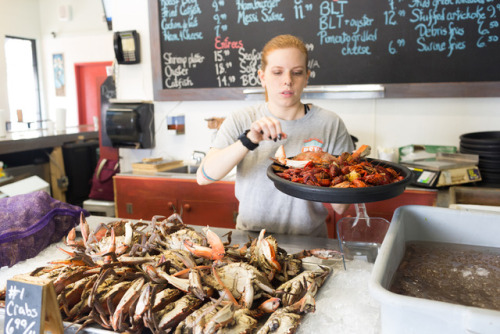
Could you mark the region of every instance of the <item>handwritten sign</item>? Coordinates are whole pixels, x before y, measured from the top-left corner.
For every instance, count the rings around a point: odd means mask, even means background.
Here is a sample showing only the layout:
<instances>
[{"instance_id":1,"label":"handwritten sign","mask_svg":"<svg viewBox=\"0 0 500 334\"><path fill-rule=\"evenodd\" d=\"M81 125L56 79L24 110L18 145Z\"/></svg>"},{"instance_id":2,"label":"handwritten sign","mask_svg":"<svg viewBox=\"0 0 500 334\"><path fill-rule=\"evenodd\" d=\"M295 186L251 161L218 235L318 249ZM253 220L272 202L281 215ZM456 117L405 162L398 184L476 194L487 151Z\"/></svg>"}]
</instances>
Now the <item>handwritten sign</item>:
<instances>
[{"instance_id":1,"label":"handwritten sign","mask_svg":"<svg viewBox=\"0 0 500 334\"><path fill-rule=\"evenodd\" d=\"M63 333L61 317L54 288L50 280L36 278L24 275L21 275L7 281L4 332L6 334L32 334L43 333L46 328L52 329L52 332Z\"/></svg>"},{"instance_id":2,"label":"handwritten sign","mask_svg":"<svg viewBox=\"0 0 500 334\"><path fill-rule=\"evenodd\" d=\"M152 50L160 53L161 89L220 88L261 86L256 73L260 63L260 50L271 37L287 33L302 37L309 51L310 85L376 84L446 82L473 82L500 81L500 0L382 0L378 1L328 0L273 0L265 1L243 0L157 0L153 2L156 9L154 18L160 47Z\"/></svg>"}]
</instances>

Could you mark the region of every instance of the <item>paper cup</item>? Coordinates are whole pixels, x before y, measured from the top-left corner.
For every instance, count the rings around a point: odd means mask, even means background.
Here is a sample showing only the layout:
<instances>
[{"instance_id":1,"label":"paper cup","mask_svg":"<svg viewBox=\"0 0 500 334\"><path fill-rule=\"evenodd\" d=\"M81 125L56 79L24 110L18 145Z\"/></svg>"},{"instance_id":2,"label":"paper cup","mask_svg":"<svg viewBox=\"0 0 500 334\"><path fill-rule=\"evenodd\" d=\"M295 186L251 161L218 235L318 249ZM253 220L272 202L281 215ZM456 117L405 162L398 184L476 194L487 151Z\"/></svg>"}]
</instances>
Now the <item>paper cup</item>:
<instances>
[{"instance_id":1,"label":"paper cup","mask_svg":"<svg viewBox=\"0 0 500 334\"><path fill-rule=\"evenodd\" d=\"M56 121L55 127L56 125L56 131L61 132L65 130L66 128L66 109L62 108L57 108L56 111Z\"/></svg>"},{"instance_id":2,"label":"paper cup","mask_svg":"<svg viewBox=\"0 0 500 334\"><path fill-rule=\"evenodd\" d=\"M54 122L50 120L48 120L46 124L47 128L47 132L48 134L52 134L54 133L55 125L54 127Z\"/></svg>"},{"instance_id":3,"label":"paper cup","mask_svg":"<svg viewBox=\"0 0 500 334\"><path fill-rule=\"evenodd\" d=\"M6 115L4 110L2 109L0 109L0 138L6 137Z\"/></svg>"}]
</instances>

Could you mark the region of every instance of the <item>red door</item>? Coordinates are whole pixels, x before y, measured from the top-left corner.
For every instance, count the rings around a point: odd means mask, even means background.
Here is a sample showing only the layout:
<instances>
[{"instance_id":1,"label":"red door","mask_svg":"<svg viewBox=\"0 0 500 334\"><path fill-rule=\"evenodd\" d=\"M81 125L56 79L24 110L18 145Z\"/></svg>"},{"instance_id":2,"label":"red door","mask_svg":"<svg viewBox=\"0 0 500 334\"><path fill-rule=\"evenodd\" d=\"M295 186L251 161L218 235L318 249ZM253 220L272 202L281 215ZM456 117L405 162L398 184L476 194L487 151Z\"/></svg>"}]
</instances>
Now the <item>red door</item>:
<instances>
[{"instance_id":1,"label":"red door","mask_svg":"<svg viewBox=\"0 0 500 334\"><path fill-rule=\"evenodd\" d=\"M106 73L106 66L111 66L113 62L96 62L92 63L80 63L75 64L75 73L78 104L78 111L79 125L92 125L94 116L100 117L100 88L107 76Z\"/></svg>"},{"instance_id":2,"label":"red door","mask_svg":"<svg viewBox=\"0 0 500 334\"><path fill-rule=\"evenodd\" d=\"M75 75L78 104L78 113L79 125L93 125L93 117L97 116L98 120L98 124L101 124L101 107L100 90L101 86L107 77L106 71L106 67L112 65L111 61L107 62L79 63L75 63ZM118 159L118 149L109 147L103 147L101 141L101 135L99 135L100 147L100 157L108 159Z\"/></svg>"}]
</instances>

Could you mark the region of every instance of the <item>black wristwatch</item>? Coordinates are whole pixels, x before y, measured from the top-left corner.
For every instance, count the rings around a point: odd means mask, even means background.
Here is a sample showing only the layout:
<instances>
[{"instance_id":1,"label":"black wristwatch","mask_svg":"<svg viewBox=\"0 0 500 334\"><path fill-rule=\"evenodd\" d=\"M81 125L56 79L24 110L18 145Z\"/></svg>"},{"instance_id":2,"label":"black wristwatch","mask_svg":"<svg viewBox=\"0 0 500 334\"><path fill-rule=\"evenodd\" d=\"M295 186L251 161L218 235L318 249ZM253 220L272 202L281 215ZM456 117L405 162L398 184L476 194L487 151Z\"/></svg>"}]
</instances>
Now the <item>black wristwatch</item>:
<instances>
[{"instance_id":1,"label":"black wristwatch","mask_svg":"<svg viewBox=\"0 0 500 334\"><path fill-rule=\"evenodd\" d=\"M247 135L250 130L246 130L238 137L238 141L239 139L243 145L244 146L249 150L251 151L258 147L259 145L258 143L256 144L251 141L247 136Z\"/></svg>"}]
</instances>

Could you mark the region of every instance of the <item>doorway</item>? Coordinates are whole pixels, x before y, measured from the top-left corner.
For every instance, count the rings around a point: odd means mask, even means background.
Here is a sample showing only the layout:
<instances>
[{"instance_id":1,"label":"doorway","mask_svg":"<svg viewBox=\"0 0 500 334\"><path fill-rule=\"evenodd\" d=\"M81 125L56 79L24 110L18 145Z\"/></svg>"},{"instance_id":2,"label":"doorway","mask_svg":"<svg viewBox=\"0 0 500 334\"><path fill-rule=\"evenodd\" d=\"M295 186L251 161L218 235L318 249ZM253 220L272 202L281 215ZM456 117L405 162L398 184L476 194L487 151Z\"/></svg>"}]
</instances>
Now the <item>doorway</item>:
<instances>
[{"instance_id":1,"label":"doorway","mask_svg":"<svg viewBox=\"0 0 500 334\"><path fill-rule=\"evenodd\" d=\"M75 75L78 104L78 115L79 125L92 125L94 116L97 117L100 124L100 113L101 109L100 92L100 88L107 77L106 71L106 67L112 65L111 61L107 62L77 63L75 65Z\"/></svg>"},{"instance_id":2,"label":"doorway","mask_svg":"<svg viewBox=\"0 0 500 334\"><path fill-rule=\"evenodd\" d=\"M96 115L99 125L103 124L101 117L101 86L107 78L106 69L107 66L112 66L112 61L107 62L77 63L75 65L75 77L77 93L78 113L79 125L93 124L93 119ZM118 160L118 149L102 145L102 133L103 129L99 129L99 158Z\"/></svg>"}]
</instances>

